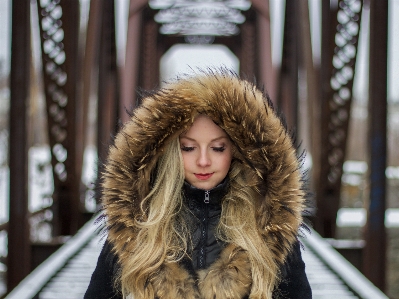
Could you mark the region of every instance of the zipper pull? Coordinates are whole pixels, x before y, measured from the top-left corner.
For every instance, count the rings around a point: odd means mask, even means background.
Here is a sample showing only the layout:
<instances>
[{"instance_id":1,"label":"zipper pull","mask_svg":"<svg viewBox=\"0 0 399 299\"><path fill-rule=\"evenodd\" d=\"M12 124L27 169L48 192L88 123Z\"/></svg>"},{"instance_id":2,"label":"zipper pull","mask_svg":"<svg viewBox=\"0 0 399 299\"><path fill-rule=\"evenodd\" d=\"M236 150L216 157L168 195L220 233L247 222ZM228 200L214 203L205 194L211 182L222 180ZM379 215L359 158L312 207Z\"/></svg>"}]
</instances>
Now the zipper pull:
<instances>
[{"instance_id":1,"label":"zipper pull","mask_svg":"<svg viewBox=\"0 0 399 299\"><path fill-rule=\"evenodd\" d=\"M209 191L205 191L205 197L204 201L207 205L209 203L210 199L210 195L209 194L210 192Z\"/></svg>"}]
</instances>

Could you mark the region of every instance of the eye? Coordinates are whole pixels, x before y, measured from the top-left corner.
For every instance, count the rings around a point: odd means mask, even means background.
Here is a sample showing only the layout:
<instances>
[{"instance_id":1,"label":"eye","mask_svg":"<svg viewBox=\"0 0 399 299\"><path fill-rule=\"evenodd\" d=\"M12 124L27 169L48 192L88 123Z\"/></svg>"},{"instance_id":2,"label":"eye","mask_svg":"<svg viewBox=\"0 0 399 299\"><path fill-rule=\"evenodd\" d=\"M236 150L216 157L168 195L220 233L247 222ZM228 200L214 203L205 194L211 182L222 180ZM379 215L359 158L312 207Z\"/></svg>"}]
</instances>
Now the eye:
<instances>
[{"instance_id":1,"label":"eye","mask_svg":"<svg viewBox=\"0 0 399 299\"><path fill-rule=\"evenodd\" d=\"M194 147L182 146L181 145L181 150L186 152L190 152L194 150Z\"/></svg>"},{"instance_id":2,"label":"eye","mask_svg":"<svg viewBox=\"0 0 399 299\"><path fill-rule=\"evenodd\" d=\"M212 147L213 150L217 152L222 152L226 149L223 145L222 147Z\"/></svg>"}]
</instances>

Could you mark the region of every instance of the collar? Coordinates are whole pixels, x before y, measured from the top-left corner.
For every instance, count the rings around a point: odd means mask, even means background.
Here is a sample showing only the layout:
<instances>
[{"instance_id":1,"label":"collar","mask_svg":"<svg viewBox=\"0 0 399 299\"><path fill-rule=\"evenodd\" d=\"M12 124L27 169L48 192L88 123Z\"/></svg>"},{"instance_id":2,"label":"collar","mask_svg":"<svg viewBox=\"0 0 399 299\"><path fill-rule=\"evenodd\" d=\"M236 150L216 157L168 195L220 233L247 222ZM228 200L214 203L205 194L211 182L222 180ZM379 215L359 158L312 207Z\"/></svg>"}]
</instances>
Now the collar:
<instances>
[{"instance_id":1,"label":"collar","mask_svg":"<svg viewBox=\"0 0 399 299\"><path fill-rule=\"evenodd\" d=\"M183 191L186 199L189 203L195 203L196 205L204 203L208 204L211 206L221 206L222 199L226 194L228 189L229 181L226 177L222 182L215 187L209 190L205 190L197 188L191 185L186 181L184 182Z\"/></svg>"}]
</instances>

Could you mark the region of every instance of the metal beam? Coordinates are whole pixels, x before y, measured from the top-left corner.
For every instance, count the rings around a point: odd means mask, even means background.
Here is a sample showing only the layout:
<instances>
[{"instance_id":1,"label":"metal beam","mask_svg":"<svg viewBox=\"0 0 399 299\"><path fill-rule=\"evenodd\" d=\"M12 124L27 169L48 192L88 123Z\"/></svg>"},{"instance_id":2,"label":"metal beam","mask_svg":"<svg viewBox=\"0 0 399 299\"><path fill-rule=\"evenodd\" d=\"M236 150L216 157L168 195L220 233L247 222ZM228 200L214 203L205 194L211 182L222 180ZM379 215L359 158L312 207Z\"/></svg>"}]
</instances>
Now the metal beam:
<instances>
[{"instance_id":1,"label":"metal beam","mask_svg":"<svg viewBox=\"0 0 399 299\"><path fill-rule=\"evenodd\" d=\"M141 42L142 16L142 10L146 1L142 1L130 0L129 18L128 21L127 32L126 51L125 64L121 71L121 98L119 108L119 117L123 123L129 120L129 116L126 112L126 109L130 110L132 108L136 106L136 89L138 85L139 67L139 62Z\"/></svg>"},{"instance_id":2,"label":"metal beam","mask_svg":"<svg viewBox=\"0 0 399 299\"><path fill-rule=\"evenodd\" d=\"M82 139L83 151L89 143L90 138L95 138L95 132L90 131L92 126L89 122L89 112L90 102L95 100L91 98L94 89L97 85L98 81L94 79L97 72L99 52L101 25L101 12L104 2L105 1L90 1L89 17L86 30L85 47L82 70L82 112L83 114L82 125L79 129L83 135Z\"/></svg>"},{"instance_id":3,"label":"metal beam","mask_svg":"<svg viewBox=\"0 0 399 299\"><path fill-rule=\"evenodd\" d=\"M319 135L320 145L320 155L317 166L319 173L315 178L316 184L317 213L315 221L315 229L324 237L335 237L336 217L340 200L341 179L346 150L346 146L352 99L352 89L356 63L358 39L360 28L362 5L361 1L348 1L344 0L336 1L324 0L322 4L322 45L320 75L320 111L321 119Z\"/></svg>"},{"instance_id":4,"label":"metal beam","mask_svg":"<svg viewBox=\"0 0 399 299\"><path fill-rule=\"evenodd\" d=\"M238 53L239 53L238 57L240 61L240 72L241 76L250 78L251 79L256 76L256 60L257 62L256 41L257 37L256 32L256 13L251 9L246 12L246 20L241 26L241 35L240 33L241 42Z\"/></svg>"},{"instance_id":5,"label":"metal beam","mask_svg":"<svg viewBox=\"0 0 399 299\"><path fill-rule=\"evenodd\" d=\"M316 134L318 128L320 128L320 112L317 106L319 80L316 74L316 69L313 60L312 44L308 1L299 1L298 4L300 20L299 21L300 35L301 57L302 66L306 73L306 87L307 121L307 125L305 129L308 133L309 137L309 142L307 146L312 156L312 161L320 161L320 143L319 134ZM319 176L319 163L313 163L312 168L312 178ZM313 188L314 184L310 187Z\"/></svg>"},{"instance_id":6,"label":"metal beam","mask_svg":"<svg viewBox=\"0 0 399 299\"><path fill-rule=\"evenodd\" d=\"M102 3L101 34L99 48L98 73L98 106L97 114L98 118L97 127L97 149L99 161L105 161L108 152L108 148L112 135L114 135L117 128L117 118L119 98L118 70L117 65L115 26L115 0L109 0Z\"/></svg>"},{"instance_id":7,"label":"metal beam","mask_svg":"<svg viewBox=\"0 0 399 299\"><path fill-rule=\"evenodd\" d=\"M333 236L333 232L331 227L335 222L335 218L332 219L328 213L328 203L333 200L332 195L333 191L328 192L327 187L329 166L324 164L327 159L329 150L328 145L328 120L330 116L328 102L332 97L333 91L330 82L333 68L332 63L332 58L334 54L334 37L336 32L337 20L336 16L338 7L330 7L330 0L322 0L322 31L321 44L320 85L320 106L319 104L321 124L318 131L320 143L318 146L320 147L318 166L318 175L314 177L316 189L316 200L317 212L315 220L315 228L322 237Z\"/></svg>"},{"instance_id":8,"label":"metal beam","mask_svg":"<svg viewBox=\"0 0 399 299\"><path fill-rule=\"evenodd\" d=\"M289 128L297 128L298 120L297 112L298 110L298 58L300 49L299 45L298 34L299 33L298 28L299 21L297 0L287 0L286 2L284 23L283 42L283 49L281 67L280 71L279 94L277 101L279 107L284 114L287 124Z\"/></svg>"},{"instance_id":9,"label":"metal beam","mask_svg":"<svg viewBox=\"0 0 399 299\"><path fill-rule=\"evenodd\" d=\"M79 92L80 73L79 69L80 61L78 41L79 41L79 1L63 1L54 0L46 2L38 1L39 22L41 27L42 57L44 85L47 106L49 139L52 155L52 163L54 175L53 214L53 231L54 235L71 235L75 233L79 226L80 209L81 205L80 198L80 191L83 150L82 152L83 135L78 129L83 127L81 123L83 118Z\"/></svg>"},{"instance_id":10,"label":"metal beam","mask_svg":"<svg viewBox=\"0 0 399 299\"><path fill-rule=\"evenodd\" d=\"M31 58L30 17L30 1L22 0L16 0L11 2L12 8L12 27L11 56L10 89L10 101L9 124L10 135L9 140L9 161L10 177L9 210L8 241L7 286L9 292L30 272L30 229L28 219L29 212L28 207L28 140L27 113L30 85L30 62Z\"/></svg>"},{"instance_id":11,"label":"metal beam","mask_svg":"<svg viewBox=\"0 0 399 299\"><path fill-rule=\"evenodd\" d=\"M367 277L378 287L384 291L386 284L386 233L384 219L385 221L386 197L386 177L385 172L387 161L387 64L388 42L388 1L370 0L370 33L369 88L369 141L368 139L370 157L369 166L369 171L370 197L368 209L368 217L366 233L366 246L364 250L364 271Z\"/></svg>"},{"instance_id":12,"label":"metal beam","mask_svg":"<svg viewBox=\"0 0 399 299\"><path fill-rule=\"evenodd\" d=\"M270 15L269 4L269 0L252 0L252 5L254 8L261 16L269 21L270 21Z\"/></svg>"},{"instance_id":13,"label":"metal beam","mask_svg":"<svg viewBox=\"0 0 399 299\"><path fill-rule=\"evenodd\" d=\"M262 2L263 11L262 14L255 4L255 0L253 3L256 9L257 13L257 24L258 54L259 66L258 77L258 81L263 84L272 101L276 101L277 95L277 74L276 70L273 65L272 60L271 30L270 18L269 11L269 0L265 0L261 2L258 0L259 6Z\"/></svg>"},{"instance_id":14,"label":"metal beam","mask_svg":"<svg viewBox=\"0 0 399 299\"><path fill-rule=\"evenodd\" d=\"M148 7L144 9L142 13L143 17L142 22L142 29L141 38L142 42L141 46L140 61L139 85L146 90L151 90L159 86L159 64L160 56L158 52L159 30L159 26L154 19L155 11Z\"/></svg>"},{"instance_id":15,"label":"metal beam","mask_svg":"<svg viewBox=\"0 0 399 299\"><path fill-rule=\"evenodd\" d=\"M65 91L68 96L68 103L66 111L68 120L67 129L68 132L64 144L68 154L65 164L68 176L65 182L66 190L60 189L58 194L60 199L59 214L61 218L60 235L72 235L76 233L81 223L80 218L81 205L80 198L81 177L83 156L82 141L82 132L78 129L84 127L80 124L83 118L81 115L82 111L80 92L80 78L81 72L76 72L79 68L80 64L79 41L80 15L80 5L79 1L62 1L63 15L61 19L64 25L64 47L66 55L65 66L65 70L68 77L66 84L64 85Z\"/></svg>"}]
</instances>

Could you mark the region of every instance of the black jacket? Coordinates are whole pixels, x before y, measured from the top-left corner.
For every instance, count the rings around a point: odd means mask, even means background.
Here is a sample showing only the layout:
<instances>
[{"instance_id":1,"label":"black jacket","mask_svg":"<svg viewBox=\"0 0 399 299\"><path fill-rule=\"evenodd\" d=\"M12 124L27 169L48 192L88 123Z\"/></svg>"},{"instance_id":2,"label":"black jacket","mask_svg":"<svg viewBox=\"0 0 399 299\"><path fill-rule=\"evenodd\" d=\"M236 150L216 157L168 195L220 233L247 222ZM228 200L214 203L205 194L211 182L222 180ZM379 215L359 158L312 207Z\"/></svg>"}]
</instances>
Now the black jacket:
<instances>
[{"instance_id":1,"label":"black jacket","mask_svg":"<svg viewBox=\"0 0 399 299\"><path fill-rule=\"evenodd\" d=\"M221 202L228 184L228 180L224 180L220 185L209 191L200 190L186 183L184 187L185 201L189 214L187 219L191 219L192 224L193 248L191 255L191 259L186 258L181 261L182 266L191 273L195 273L196 270L209 267L218 257L224 245L222 241L218 240L215 235L215 230L220 218L221 208ZM280 283L274 294L273 298L290 299L307 299L312 297L311 290L305 271L305 265L301 258L300 245L297 241L293 247L291 252L288 257L286 262L281 268L281 274L282 278ZM116 290L114 286L114 276L118 270L118 262L117 257L113 254L111 244L106 241L99 257L96 269L93 274L87 291L84 298L87 299L123 299L120 291ZM209 197L209 201L204 199ZM207 196L204 195L208 192Z\"/></svg>"}]
</instances>

